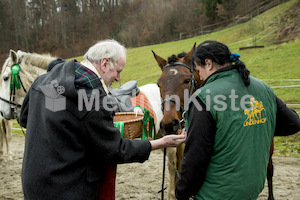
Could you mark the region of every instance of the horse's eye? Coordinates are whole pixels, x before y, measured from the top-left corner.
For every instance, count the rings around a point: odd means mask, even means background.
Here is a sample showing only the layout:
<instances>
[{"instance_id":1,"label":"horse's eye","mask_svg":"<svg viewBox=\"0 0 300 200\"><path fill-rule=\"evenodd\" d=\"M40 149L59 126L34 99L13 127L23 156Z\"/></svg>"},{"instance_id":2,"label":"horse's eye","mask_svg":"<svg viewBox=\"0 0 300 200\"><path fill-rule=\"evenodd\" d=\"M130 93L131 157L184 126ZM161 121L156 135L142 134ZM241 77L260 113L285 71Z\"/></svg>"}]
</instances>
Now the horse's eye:
<instances>
[{"instance_id":1,"label":"horse's eye","mask_svg":"<svg viewBox=\"0 0 300 200\"><path fill-rule=\"evenodd\" d=\"M189 84L191 80L192 79L188 79L184 81L184 84Z\"/></svg>"},{"instance_id":2,"label":"horse's eye","mask_svg":"<svg viewBox=\"0 0 300 200\"><path fill-rule=\"evenodd\" d=\"M3 80L6 81L10 78L8 77L4 77Z\"/></svg>"}]
</instances>

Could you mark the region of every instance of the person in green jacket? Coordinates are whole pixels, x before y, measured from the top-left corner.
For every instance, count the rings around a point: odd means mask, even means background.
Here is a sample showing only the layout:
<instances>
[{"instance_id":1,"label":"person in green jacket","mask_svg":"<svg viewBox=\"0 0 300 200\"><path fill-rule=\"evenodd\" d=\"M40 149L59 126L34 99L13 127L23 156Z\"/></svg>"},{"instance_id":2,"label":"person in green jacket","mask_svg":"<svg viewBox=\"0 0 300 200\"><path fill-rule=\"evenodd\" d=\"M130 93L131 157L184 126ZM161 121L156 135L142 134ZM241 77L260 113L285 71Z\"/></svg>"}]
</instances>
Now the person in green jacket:
<instances>
[{"instance_id":1,"label":"person in green jacket","mask_svg":"<svg viewBox=\"0 0 300 200\"><path fill-rule=\"evenodd\" d=\"M257 199L264 186L270 154L270 148L273 137L278 136L290 135L296 133L300 130L300 120L296 112L288 108L274 93L270 87L261 81L249 75L249 71L243 62L239 60L240 54L232 54L226 45L216 41L205 41L198 46L194 53L192 61L201 78L204 82L200 88L190 98L189 108L186 113L186 122L187 138L180 175L180 179L177 183L175 192L177 200L185 200L192 196L198 200L220 199L225 200L250 200Z\"/></svg>"}]
</instances>

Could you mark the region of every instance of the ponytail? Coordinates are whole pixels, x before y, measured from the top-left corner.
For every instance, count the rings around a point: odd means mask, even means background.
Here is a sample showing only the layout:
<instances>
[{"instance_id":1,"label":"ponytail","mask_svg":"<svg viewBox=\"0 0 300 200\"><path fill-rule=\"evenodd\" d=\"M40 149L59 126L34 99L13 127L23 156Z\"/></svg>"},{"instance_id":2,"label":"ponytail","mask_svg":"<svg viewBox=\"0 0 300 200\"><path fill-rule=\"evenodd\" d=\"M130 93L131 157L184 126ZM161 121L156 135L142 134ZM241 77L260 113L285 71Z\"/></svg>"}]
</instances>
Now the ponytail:
<instances>
[{"instance_id":1,"label":"ponytail","mask_svg":"<svg viewBox=\"0 0 300 200\"><path fill-rule=\"evenodd\" d=\"M245 85L248 86L250 85L250 81L249 77L250 71L248 70L243 62L239 60L240 55L236 53L232 53L234 54L231 54L230 59L231 62L235 62L236 65L235 65L244 82Z\"/></svg>"}]
</instances>

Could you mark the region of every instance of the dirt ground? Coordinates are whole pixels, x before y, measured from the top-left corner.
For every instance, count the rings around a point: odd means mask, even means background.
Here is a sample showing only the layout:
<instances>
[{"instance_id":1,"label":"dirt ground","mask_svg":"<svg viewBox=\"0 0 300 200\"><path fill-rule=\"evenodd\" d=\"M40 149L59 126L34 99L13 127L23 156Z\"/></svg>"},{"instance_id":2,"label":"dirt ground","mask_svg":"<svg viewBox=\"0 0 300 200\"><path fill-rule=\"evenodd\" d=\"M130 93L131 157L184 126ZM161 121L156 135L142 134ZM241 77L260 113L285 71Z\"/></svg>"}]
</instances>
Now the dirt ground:
<instances>
[{"instance_id":1,"label":"dirt ground","mask_svg":"<svg viewBox=\"0 0 300 200\"><path fill-rule=\"evenodd\" d=\"M163 154L161 150L157 150L152 152L149 160L142 164L137 163L118 165L116 191L116 200L125 200L129 199L136 200L157 200L161 199L161 194L157 194L161 187ZM21 168L24 145L24 137L14 135L12 139L11 149L14 154L13 157L13 161L6 161L6 152L0 162L0 200L16 200L23 199L23 196L21 186ZM275 168L273 182L274 180L274 195L276 200L300 200L300 158L278 157L274 157L274 164ZM268 192L267 185L260 195L259 200L267 199ZM167 181L168 177L166 175L166 181L165 186L168 186ZM167 194L165 190L165 200Z\"/></svg>"}]
</instances>

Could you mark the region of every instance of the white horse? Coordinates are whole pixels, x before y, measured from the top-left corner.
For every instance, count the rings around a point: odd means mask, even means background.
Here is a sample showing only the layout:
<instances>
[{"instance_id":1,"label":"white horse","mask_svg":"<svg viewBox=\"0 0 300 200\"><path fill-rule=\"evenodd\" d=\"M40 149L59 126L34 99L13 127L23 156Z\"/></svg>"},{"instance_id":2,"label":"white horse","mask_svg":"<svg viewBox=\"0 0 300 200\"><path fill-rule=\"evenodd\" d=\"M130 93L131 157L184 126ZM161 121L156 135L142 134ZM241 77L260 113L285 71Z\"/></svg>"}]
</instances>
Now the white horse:
<instances>
[{"instance_id":1,"label":"white horse","mask_svg":"<svg viewBox=\"0 0 300 200\"><path fill-rule=\"evenodd\" d=\"M9 56L4 63L2 67L1 77L0 102L0 110L1 114L0 119L2 130L0 126L0 159L3 154L3 146L4 140L6 143L8 160L12 160L12 152L10 151L10 147L11 135L13 119L19 115L21 105L24 99L26 92L22 89L15 90L14 96L11 89L10 90L11 74L12 74L11 67L14 64L18 64L21 66L21 70L19 71L19 75L25 90L28 90L31 85L36 78L41 74L46 72L46 68L49 62L56 58L46 55L30 54L20 51L16 52L12 50L10 50ZM16 111L17 115L14 114Z\"/></svg>"},{"instance_id":2,"label":"white horse","mask_svg":"<svg viewBox=\"0 0 300 200\"><path fill-rule=\"evenodd\" d=\"M12 120L9 120L5 119L0 113L0 158L1 160L4 152L4 141L6 145L7 156L7 160L12 160L12 154L10 150L10 145L9 145L11 140L12 122L13 124ZM1 85L1 81L0 83Z\"/></svg>"},{"instance_id":3,"label":"white horse","mask_svg":"<svg viewBox=\"0 0 300 200\"><path fill-rule=\"evenodd\" d=\"M1 86L0 95L1 99L0 102L0 111L5 119L14 119L18 116L13 114L14 108L19 115L21 105L24 99L26 94L26 90L28 90L32 84L35 79L41 74L46 73L46 69L48 65L51 61L56 58L49 55L44 55L28 53L20 51L16 51L10 50L9 56L4 63L2 67L1 78ZM12 71L11 70L11 66L15 64L19 64L21 69L18 74L20 78L22 85L20 89L16 89L14 96L10 87Z\"/></svg>"}]
</instances>

